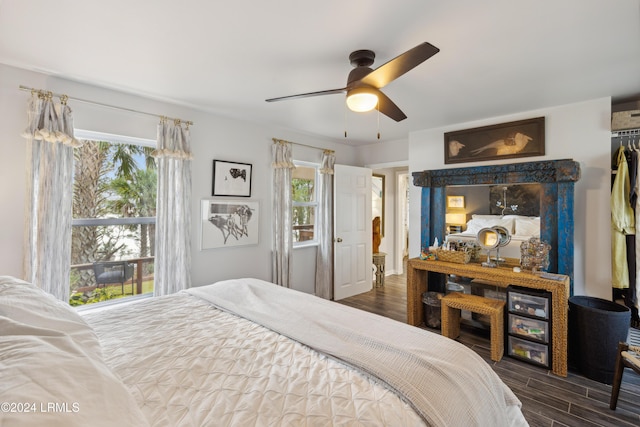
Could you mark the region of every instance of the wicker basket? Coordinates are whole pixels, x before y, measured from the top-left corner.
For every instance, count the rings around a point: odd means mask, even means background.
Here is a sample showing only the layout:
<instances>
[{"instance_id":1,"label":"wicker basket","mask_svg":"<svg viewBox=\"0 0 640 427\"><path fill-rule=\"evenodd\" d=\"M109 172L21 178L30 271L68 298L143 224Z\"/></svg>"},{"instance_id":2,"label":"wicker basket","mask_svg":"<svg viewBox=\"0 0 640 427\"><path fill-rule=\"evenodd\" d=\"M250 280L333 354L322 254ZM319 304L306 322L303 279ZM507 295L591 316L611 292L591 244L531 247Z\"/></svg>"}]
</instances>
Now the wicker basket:
<instances>
[{"instance_id":1,"label":"wicker basket","mask_svg":"<svg viewBox=\"0 0 640 427\"><path fill-rule=\"evenodd\" d=\"M467 247L463 250L451 251L447 250L437 249L436 252L437 259L442 261L463 264L467 264L471 259L471 252Z\"/></svg>"},{"instance_id":2,"label":"wicker basket","mask_svg":"<svg viewBox=\"0 0 640 427\"><path fill-rule=\"evenodd\" d=\"M615 131L631 129L635 129L640 127L640 110L631 110L629 111L624 111L616 112L612 113L612 117L611 130Z\"/></svg>"}]
</instances>

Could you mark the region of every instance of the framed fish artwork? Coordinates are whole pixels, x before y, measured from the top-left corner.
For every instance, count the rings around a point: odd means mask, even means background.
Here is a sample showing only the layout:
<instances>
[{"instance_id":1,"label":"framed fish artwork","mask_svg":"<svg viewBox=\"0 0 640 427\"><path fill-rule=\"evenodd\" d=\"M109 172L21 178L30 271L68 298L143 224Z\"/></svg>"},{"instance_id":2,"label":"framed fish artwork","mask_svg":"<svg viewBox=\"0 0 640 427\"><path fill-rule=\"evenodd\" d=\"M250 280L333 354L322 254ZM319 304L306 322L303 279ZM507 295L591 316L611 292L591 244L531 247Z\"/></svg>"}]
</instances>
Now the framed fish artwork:
<instances>
[{"instance_id":1,"label":"framed fish artwork","mask_svg":"<svg viewBox=\"0 0 640 427\"><path fill-rule=\"evenodd\" d=\"M252 164L225 161L221 160L213 160L213 173L212 196L230 196L251 197Z\"/></svg>"},{"instance_id":2,"label":"framed fish artwork","mask_svg":"<svg viewBox=\"0 0 640 427\"><path fill-rule=\"evenodd\" d=\"M545 116L529 119L445 133L444 140L445 164L463 163L515 158L535 156L543 156L545 152Z\"/></svg>"}]
</instances>

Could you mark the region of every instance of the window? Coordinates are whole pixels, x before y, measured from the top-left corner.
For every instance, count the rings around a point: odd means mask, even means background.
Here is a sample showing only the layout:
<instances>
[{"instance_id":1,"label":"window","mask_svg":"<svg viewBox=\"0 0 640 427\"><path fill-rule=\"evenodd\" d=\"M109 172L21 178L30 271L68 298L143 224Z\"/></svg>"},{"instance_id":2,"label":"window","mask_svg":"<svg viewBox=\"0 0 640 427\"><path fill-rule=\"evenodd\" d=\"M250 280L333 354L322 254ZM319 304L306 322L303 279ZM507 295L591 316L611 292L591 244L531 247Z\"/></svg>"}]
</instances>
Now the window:
<instances>
[{"instance_id":1,"label":"window","mask_svg":"<svg viewBox=\"0 0 640 427\"><path fill-rule=\"evenodd\" d=\"M72 242L70 285L70 305L79 306L144 294L153 294L153 270L154 262L157 175L154 158L150 155L155 147L155 141L76 130L74 135L84 143L74 151Z\"/></svg>"},{"instance_id":2,"label":"window","mask_svg":"<svg viewBox=\"0 0 640 427\"><path fill-rule=\"evenodd\" d=\"M315 234L316 226L316 215L318 207L316 184L317 183L318 165L304 162L294 161L296 167L293 171L292 176L292 187L293 211L292 215L293 229L293 238L294 246L299 246L317 242Z\"/></svg>"}]
</instances>

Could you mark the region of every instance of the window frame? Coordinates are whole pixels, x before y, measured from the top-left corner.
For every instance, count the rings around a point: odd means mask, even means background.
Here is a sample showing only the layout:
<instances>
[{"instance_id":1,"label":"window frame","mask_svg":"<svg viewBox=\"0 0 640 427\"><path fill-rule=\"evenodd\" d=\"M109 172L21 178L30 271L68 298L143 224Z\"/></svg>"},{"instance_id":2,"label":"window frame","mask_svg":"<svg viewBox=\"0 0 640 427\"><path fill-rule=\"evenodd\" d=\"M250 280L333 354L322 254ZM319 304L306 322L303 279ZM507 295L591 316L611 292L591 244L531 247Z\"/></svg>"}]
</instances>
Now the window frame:
<instances>
[{"instance_id":1,"label":"window frame","mask_svg":"<svg viewBox=\"0 0 640 427\"><path fill-rule=\"evenodd\" d=\"M112 134L104 132L79 129L74 129L74 136L80 140L105 141L113 145L118 144L122 144L137 145L143 147L157 148L157 141L150 139L121 135ZM107 226L130 225L155 225L157 217L124 217L102 218L71 218L71 224L72 228L78 226ZM106 306L125 304L148 298L153 297L153 293L145 293L141 294L131 295L119 298L79 305L72 307L77 311L88 311ZM141 259L137 261L138 268L142 266L145 261ZM73 269L74 265L70 263L68 267ZM75 161L74 163L74 173L75 171Z\"/></svg>"},{"instance_id":2,"label":"window frame","mask_svg":"<svg viewBox=\"0 0 640 427\"><path fill-rule=\"evenodd\" d=\"M314 207L315 211L313 229L314 230L313 239L297 242L293 242L294 249L297 248L315 246L319 245L317 232L318 228L318 210L319 206L318 195L319 169L321 164L312 162L296 160L292 160L295 166L310 168L314 169L314 173L313 202L298 202L292 199L292 214L295 207ZM292 238L293 236L293 214L292 216Z\"/></svg>"}]
</instances>

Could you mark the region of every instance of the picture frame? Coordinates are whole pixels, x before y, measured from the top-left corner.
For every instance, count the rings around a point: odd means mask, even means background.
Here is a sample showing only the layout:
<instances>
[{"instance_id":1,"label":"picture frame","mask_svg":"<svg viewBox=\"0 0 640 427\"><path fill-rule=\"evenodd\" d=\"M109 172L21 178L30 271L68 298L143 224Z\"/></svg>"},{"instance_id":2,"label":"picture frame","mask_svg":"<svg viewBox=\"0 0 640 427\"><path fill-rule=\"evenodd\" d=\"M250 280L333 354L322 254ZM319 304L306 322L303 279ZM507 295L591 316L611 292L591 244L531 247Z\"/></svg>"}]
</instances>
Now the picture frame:
<instances>
[{"instance_id":1,"label":"picture frame","mask_svg":"<svg viewBox=\"0 0 640 427\"><path fill-rule=\"evenodd\" d=\"M535 118L444 133L444 142L445 164L461 163L536 156L541 156L545 154L545 116Z\"/></svg>"},{"instance_id":2,"label":"picture frame","mask_svg":"<svg viewBox=\"0 0 640 427\"><path fill-rule=\"evenodd\" d=\"M260 202L253 200L242 199L238 200L202 199L201 204L201 250L252 245L257 245L259 241L259 224Z\"/></svg>"},{"instance_id":3,"label":"picture frame","mask_svg":"<svg viewBox=\"0 0 640 427\"><path fill-rule=\"evenodd\" d=\"M219 160L213 159L212 189L212 196L223 196L246 197L251 197L252 164Z\"/></svg>"},{"instance_id":4,"label":"picture frame","mask_svg":"<svg viewBox=\"0 0 640 427\"><path fill-rule=\"evenodd\" d=\"M385 203L385 175L372 174L372 219L379 215L380 219L380 233L381 237L384 237Z\"/></svg>"},{"instance_id":5,"label":"picture frame","mask_svg":"<svg viewBox=\"0 0 640 427\"><path fill-rule=\"evenodd\" d=\"M447 196L447 208L451 208L455 209L459 208L463 209L465 206L465 197L463 196Z\"/></svg>"}]
</instances>

